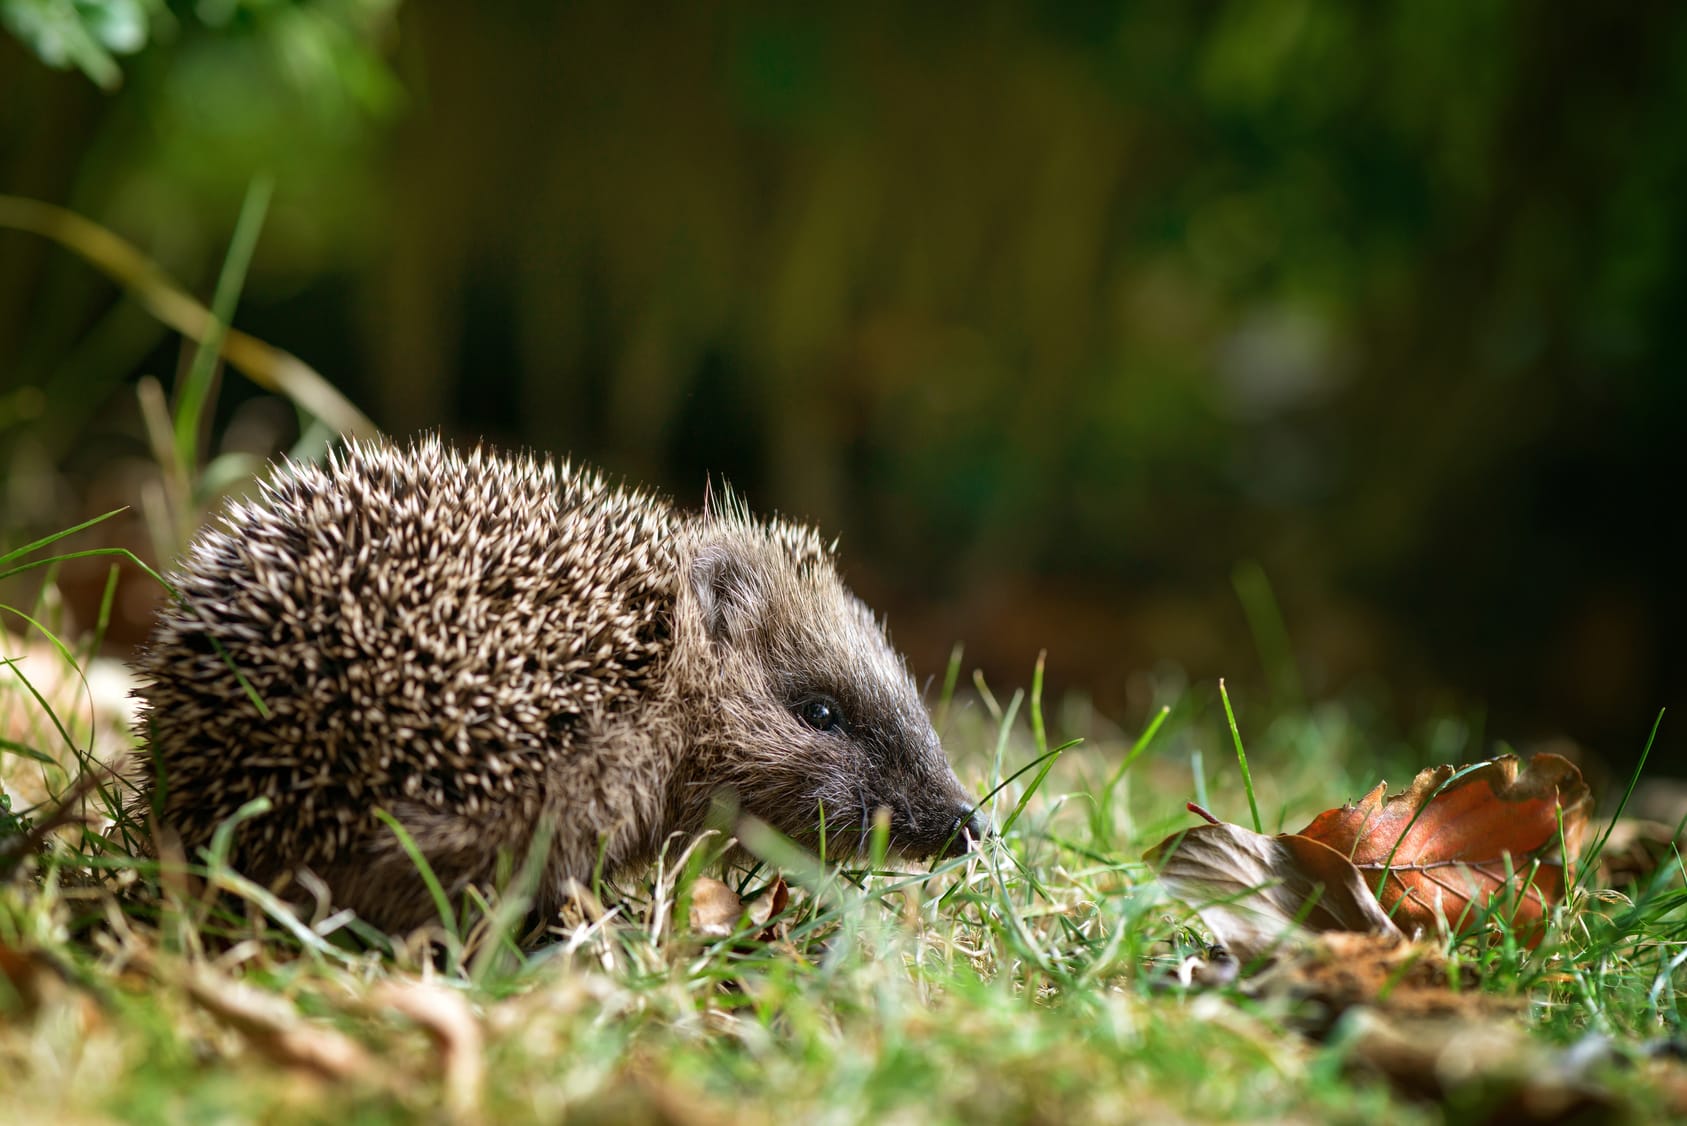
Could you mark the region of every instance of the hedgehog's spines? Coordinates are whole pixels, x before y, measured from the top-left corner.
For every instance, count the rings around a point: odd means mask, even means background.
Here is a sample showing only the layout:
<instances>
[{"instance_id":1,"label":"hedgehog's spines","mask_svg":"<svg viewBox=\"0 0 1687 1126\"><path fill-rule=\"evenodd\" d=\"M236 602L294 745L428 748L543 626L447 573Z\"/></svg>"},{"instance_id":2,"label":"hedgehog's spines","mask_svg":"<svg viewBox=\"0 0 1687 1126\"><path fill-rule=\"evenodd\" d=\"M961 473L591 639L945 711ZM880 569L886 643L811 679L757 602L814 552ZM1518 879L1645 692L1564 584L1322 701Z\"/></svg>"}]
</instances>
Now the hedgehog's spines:
<instances>
[{"instance_id":1,"label":"hedgehog's spines","mask_svg":"<svg viewBox=\"0 0 1687 1126\"><path fill-rule=\"evenodd\" d=\"M288 807L257 839L311 831L324 814L355 819L364 800L404 799L476 813L491 802L513 798L568 744L559 734L588 710L613 708L664 657L665 641L647 620L647 606L672 585L647 541L673 517L644 494L610 492L599 475L531 458L504 460L479 449L462 458L431 437L406 448L353 441L315 466L286 461L262 484L260 504L233 504L192 549L176 581L191 606L165 611L140 665L150 720L163 766L189 783L168 790L171 821L212 828L248 797L264 793ZM220 660L198 639L214 628L228 653L277 713L270 725L231 720ZM309 859L333 861L341 833L310 841L288 840L280 850ZM512 672L493 683L463 680L485 668ZM566 654L562 662L533 660L534 653Z\"/></svg>"}]
</instances>

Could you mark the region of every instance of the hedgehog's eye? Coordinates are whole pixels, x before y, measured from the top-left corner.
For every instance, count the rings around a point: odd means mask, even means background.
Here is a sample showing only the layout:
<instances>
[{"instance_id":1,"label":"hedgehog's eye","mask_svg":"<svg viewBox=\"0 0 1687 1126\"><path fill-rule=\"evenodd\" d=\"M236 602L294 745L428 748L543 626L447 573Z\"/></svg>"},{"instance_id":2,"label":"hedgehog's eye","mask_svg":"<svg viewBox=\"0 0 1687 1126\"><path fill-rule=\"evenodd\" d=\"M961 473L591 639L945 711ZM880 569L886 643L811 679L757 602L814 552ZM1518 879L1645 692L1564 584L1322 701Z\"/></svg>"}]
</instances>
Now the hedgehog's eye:
<instances>
[{"instance_id":1,"label":"hedgehog's eye","mask_svg":"<svg viewBox=\"0 0 1687 1126\"><path fill-rule=\"evenodd\" d=\"M815 730L823 732L836 730L843 726L843 718L841 709L835 700L825 697L812 697L801 702L793 709L797 717Z\"/></svg>"}]
</instances>

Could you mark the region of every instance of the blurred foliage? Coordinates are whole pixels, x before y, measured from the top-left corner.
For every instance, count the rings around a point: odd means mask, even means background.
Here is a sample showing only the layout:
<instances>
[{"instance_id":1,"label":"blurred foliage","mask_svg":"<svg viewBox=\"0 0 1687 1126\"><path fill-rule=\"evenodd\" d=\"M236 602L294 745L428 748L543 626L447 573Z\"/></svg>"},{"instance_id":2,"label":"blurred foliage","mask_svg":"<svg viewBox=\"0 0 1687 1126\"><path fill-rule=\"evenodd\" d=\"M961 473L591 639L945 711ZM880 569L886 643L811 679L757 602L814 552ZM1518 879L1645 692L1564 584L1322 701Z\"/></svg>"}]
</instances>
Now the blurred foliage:
<instances>
[{"instance_id":1,"label":"blurred foliage","mask_svg":"<svg viewBox=\"0 0 1687 1126\"><path fill-rule=\"evenodd\" d=\"M1661 4L1565 8L1492 0L993 3L962 11L925 5L580 4L278 3L145 7L151 39L114 95L0 53L0 183L69 205L125 234L205 292L251 176L273 169L277 195L237 323L307 358L396 432L431 426L572 452L694 498L707 471L727 474L755 500L843 530L850 569L929 672L958 636L988 665L1018 669L1047 644L1054 681L1090 683L1105 702L1137 709L1133 672L1164 658L1200 676L1257 668L1231 568L1256 559L1276 589L1310 691L1381 673L1404 695L1449 683L1460 700L1492 700L1508 732L1565 729L1604 744L1632 737L1684 681L1679 522L1659 508L1657 482L1683 480L1677 311L1686 303L1687 9ZM0 431L12 475L7 522L35 525L61 517L136 432L123 384L176 362L175 344L82 268L0 233L0 365L40 409L38 422ZM260 445L265 407L229 388L225 441Z\"/></svg>"},{"instance_id":2,"label":"blurred foliage","mask_svg":"<svg viewBox=\"0 0 1687 1126\"><path fill-rule=\"evenodd\" d=\"M392 86L378 53L371 50L369 30L389 18L398 0L331 0L322 4L289 0L200 0L192 5L155 0L0 0L0 23L50 67L74 67L107 90L120 86L123 72L117 57L135 54L157 39L170 40L184 19L193 19L210 29L238 34L289 72L305 98L350 98L370 106L385 103L392 97Z\"/></svg>"},{"instance_id":3,"label":"blurred foliage","mask_svg":"<svg viewBox=\"0 0 1687 1126\"><path fill-rule=\"evenodd\" d=\"M161 4L144 0L0 0L0 23L52 67L77 67L89 78L107 88L118 86L121 71L115 56L131 54L143 48L152 34L152 25L164 12Z\"/></svg>"}]
</instances>

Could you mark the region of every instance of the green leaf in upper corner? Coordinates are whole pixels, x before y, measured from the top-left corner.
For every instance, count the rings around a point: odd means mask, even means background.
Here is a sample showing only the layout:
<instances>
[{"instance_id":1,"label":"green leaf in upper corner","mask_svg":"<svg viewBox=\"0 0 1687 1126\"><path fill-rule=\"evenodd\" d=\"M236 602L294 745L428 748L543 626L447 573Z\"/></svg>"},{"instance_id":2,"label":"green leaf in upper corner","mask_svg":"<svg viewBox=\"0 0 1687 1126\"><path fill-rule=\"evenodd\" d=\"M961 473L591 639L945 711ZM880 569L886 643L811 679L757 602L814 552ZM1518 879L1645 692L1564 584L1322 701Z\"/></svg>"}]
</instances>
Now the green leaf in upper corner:
<instances>
[{"instance_id":1,"label":"green leaf in upper corner","mask_svg":"<svg viewBox=\"0 0 1687 1126\"><path fill-rule=\"evenodd\" d=\"M0 0L0 23L49 66L62 69L74 65L104 89L114 89L122 79L115 56L133 54L146 46L157 23L168 19L168 12L155 0Z\"/></svg>"}]
</instances>

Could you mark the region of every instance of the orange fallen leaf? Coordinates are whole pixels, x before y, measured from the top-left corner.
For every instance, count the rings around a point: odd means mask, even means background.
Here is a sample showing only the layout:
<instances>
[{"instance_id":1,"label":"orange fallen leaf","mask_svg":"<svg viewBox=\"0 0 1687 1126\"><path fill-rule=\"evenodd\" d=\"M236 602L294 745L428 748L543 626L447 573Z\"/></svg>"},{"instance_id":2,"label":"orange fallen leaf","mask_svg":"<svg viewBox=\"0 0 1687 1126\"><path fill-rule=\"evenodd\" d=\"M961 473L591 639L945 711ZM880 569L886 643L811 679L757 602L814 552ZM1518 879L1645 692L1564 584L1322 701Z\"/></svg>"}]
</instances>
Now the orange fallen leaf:
<instances>
[{"instance_id":1,"label":"orange fallen leaf","mask_svg":"<svg viewBox=\"0 0 1687 1126\"><path fill-rule=\"evenodd\" d=\"M1406 933L1432 929L1443 916L1455 931L1469 928L1495 909L1528 941L1539 941L1547 910L1564 896L1564 851L1574 859L1586 830L1589 793L1576 767L1558 755L1542 754L1526 768L1512 755L1467 768L1437 767L1421 772L1406 791L1389 799L1381 782L1364 799L1321 814L1301 833L1270 837L1220 822L1193 805L1210 823L1169 838L1146 854L1172 893L1193 905L1220 942L1243 962L1319 933L1345 931L1400 938Z\"/></svg>"},{"instance_id":2,"label":"orange fallen leaf","mask_svg":"<svg viewBox=\"0 0 1687 1126\"><path fill-rule=\"evenodd\" d=\"M1432 930L1443 917L1456 933L1477 924L1490 905L1501 910L1518 932L1538 940L1547 910L1564 896L1566 850L1573 861L1585 833L1591 797L1577 767L1559 755L1539 754L1526 765L1514 754L1462 769L1444 765L1421 771L1404 792L1388 798L1382 782L1360 800L1320 814L1298 835L1325 843L1349 858L1363 874L1392 918L1405 930Z\"/></svg>"}]
</instances>

